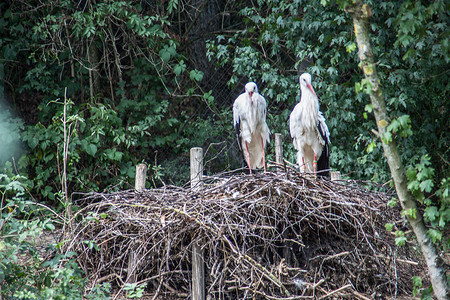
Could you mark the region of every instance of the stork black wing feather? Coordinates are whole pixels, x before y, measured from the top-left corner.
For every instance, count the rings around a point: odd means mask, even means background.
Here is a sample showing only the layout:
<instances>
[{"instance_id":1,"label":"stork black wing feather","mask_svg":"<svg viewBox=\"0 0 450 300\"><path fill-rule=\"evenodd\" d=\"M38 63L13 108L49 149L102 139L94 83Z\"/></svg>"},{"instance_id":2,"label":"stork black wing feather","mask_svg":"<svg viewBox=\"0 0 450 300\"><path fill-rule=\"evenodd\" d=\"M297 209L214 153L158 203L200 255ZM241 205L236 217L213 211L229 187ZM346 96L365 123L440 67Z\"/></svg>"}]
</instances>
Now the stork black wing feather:
<instances>
[{"instance_id":1,"label":"stork black wing feather","mask_svg":"<svg viewBox=\"0 0 450 300\"><path fill-rule=\"evenodd\" d=\"M328 139L322 129L319 123L318 125L318 129L321 136L325 143L325 144L323 148L322 153L317 163L317 174L320 176L326 177L330 177L330 165L329 158L330 160L329 146Z\"/></svg>"},{"instance_id":2,"label":"stork black wing feather","mask_svg":"<svg viewBox=\"0 0 450 300\"><path fill-rule=\"evenodd\" d=\"M240 150L241 156L241 167L243 168L247 166L247 164L244 157L244 152L242 146L240 134L241 130L240 124L241 124L240 118L236 124L235 123L236 138L239 150Z\"/></svg>"},{"instance_id":3,"label":"stork black wing feather","mask_svg":"<svg viewBox=\"0 0 450 300\"><path fill-rule=\"evenodd\" d=\"M239 120L235 125L236 137L238 146L240 151L243 152L240 136L240 132L241 130L240 125L241 123L240 118Z\"/></svg>"}]
</instances>

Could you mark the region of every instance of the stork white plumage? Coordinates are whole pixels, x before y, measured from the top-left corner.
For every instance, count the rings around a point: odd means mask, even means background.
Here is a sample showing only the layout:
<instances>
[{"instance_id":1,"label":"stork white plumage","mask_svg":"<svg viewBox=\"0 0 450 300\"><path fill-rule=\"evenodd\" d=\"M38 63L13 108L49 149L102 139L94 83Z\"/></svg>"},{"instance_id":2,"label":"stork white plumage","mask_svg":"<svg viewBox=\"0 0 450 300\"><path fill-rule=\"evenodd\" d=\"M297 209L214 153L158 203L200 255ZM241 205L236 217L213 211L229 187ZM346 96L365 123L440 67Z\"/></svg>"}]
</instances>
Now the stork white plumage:
<instances>
[{"instance_id":1,"label":"stork white plumage","mask_svg":"<svg viewBox=\"0 0 450 300\"><path fill-rule=\"evenodd\" d=\"M258 93L258 89L256 83L252 82L248 82L245 86L245 92L238 96L234 102L233 107L233 119L239 146L249 169L250 175L252 172L252 168L263 168L266 172L265 155L265 148L267 143L270 142L270 131L266 122L267 106L265 98Z\"/></svg>"},{"instance_id":2,"label":"stork white plumage","mask_svg":"<svg viewBox=\"0 0 450 300\"><path fill-rule=\"evenodd\" d=\"M290 114L290 131L294 147L297 151L297 161L299 168L305 172L313 172L323 176L329 176L329 152L330 134L323 115L319 110L319 105L318 98L311 84L311 74L305 73L299 77L299 81L301 90L301 99Z\"/></svg>"}]
</instances>

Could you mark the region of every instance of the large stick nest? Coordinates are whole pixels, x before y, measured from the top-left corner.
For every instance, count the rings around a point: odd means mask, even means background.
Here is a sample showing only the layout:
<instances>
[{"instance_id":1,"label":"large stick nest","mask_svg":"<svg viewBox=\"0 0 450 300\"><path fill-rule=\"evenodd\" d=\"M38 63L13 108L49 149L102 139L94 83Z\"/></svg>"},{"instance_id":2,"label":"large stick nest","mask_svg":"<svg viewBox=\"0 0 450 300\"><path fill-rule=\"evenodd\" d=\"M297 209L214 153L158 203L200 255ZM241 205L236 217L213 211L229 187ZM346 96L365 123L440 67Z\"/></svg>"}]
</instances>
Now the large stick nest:
<instances>
[{"instance_id":1,"label":"large stick nest","mask_svg":"<svg viewBox=\"0 0 450 300\"><path fill-rule=\"evenodd\" d=\"M253 175L237 175L217 178L201 190L171 186L139 192L132 190L108 194L92 194L84 200L90 203L79 212L68 249L79 253L79 261L93 283L108 281L116 283L117 288L133 280L147 283L147 290L155 299L186 298L191 297L192 267L192 245L199 245L204 255L206 292L210 299L296 299L319 298L351 299L382 298L410 293L411 276L420 272L424 266L415 262L419 259L405 247L398 249L394 241L395 237L384 228L386 223L401 219L398 212L387 207L388 193L372 192L353 182L345 181L336 182L294 173L266 173Z\"/></svg>"}]
</instances>

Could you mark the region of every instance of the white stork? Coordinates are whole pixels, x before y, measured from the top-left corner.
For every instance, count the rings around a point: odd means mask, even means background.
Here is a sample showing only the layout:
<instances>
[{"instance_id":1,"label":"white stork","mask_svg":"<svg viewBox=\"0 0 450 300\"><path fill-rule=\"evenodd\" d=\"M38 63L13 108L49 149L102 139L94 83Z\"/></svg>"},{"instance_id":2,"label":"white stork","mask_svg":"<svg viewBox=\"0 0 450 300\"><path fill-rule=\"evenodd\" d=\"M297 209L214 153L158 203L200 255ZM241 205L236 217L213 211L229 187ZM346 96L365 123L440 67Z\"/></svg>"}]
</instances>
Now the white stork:
<instances>
[{"instance_id":1,"label":"white stork","mask_svg":"<svg viewBox=\"0 0 450 300\"><path fill-rule=\"evenodd\" d=\"M320 175L329 177L329 152L330 134L323 115L319 110L319 105L318 98L311 84L311 74L305 73L299 77L299 81L301 90L301 97L300 101L295 107L290 115L290 131L294 147L297 151L297 161L299 168L305 172L314 172L314 175L318 170Z\"/></svg>"},{"instance_id":2,"label":"white stork","mask_svg":"<svg viewBox=\"0 0 450 300\"><path fill-rule=\"evenodd\" d=\"M267 142L270 142L270 131L266 122L266 110L267 106L265 98L258 93L258 89L256 83L252 82L248 82L245 86L245 92L238 96L234 102L233 107L233 119L239 147L249 168L250 175L252 172L252 168L261 168L263 167L266 172L265 155L265 151L264 150Z\"/></svg>"}]
</instances>

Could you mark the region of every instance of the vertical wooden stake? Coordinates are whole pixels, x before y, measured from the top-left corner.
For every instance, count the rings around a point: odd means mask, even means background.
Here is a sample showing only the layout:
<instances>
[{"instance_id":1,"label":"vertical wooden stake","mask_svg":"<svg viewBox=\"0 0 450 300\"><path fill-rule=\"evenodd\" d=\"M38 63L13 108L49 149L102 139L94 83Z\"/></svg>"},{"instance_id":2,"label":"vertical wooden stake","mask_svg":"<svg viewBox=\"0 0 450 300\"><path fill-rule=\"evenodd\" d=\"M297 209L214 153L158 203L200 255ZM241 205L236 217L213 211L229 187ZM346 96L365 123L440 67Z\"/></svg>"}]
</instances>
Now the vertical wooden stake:
<instances>
[{"instance_id":1,"label":"vertical wooden stake","mask_svg":"<svg viewBox=\"0 0 450 300\"><path fill-rule=\"evenodd\" d=\"M282 139L282 135L279 133L275 133L275 147L276 163L280 165L283 165L283 154ZM282 169L281 167L277 167L277 171L283 170Z\"/></svg>"},{"instance_id":2,"label":"vertical wooden stake","mask_svg":"<svg viewBox=\"0 0 450 300\"><path fill-rule=\"evenodd\" d=\"M192 300L204 300L205 298L204 273L204 259L203 254L201 248L198 244L194 244L192 251Z\"/></svg>"},{"instance_id":3,"label":"vertical wooden stake","mask_svg":"<svg viewBox=\"0 0 450 300\"><path fill-rule=\"evenodd\" d=\"M201 247L197 244L194 244L192 251L192 300L205 300L204 272L204 259ZM191 188L194 190L198 191L202 188L203 182L202 183L203 167L203 149L198 147L194 148L191 148L190 152Z\"/></svg>"},{"instance_id":4,"label":"vertical wooden stake","mask_svg":"<svg viewBox=\"0 0 450 300\"><path fill-rule=\"evenodd\" d=\"M283 170L284 163L283 158L282 136L279 132L274 134L275 138L275 155L277 166L276 170L279 172ZM288 266L292 266L293 259L291 246L292 242L284 242L283 249L283 257L285 261ZM283 236L284 239L288 239L288 235L286 230L285 229Z\"/></svg>"},{"instance_id":5,"label":"vertical wooden stake","mask_svg":"<svg viewBox=\"0 0 450 300\"><path fill-rule=\"evenodd\" d=\"M131 248L128 259L127 278L127 283L133 283L137 282L137 277L136 270L137 272L138 263L141 257L136 251L137 249ZM135 185L135 190L138 192L145 190L146 179L147 165L143 163L136 166Z\"/></svg>"},{"instance_id":6,"label":"vertical wooden stake","mask_svg":"<svg viewBox=\"0 0 450 300\"><path fill-rule=\"evenodd\" d=\"M203 163L203 149L198 147L194 147L196 148L191 148L190 153L190 168L191 172L190 174L191 184L191 188L196 191L197 191L201 190L202 186Z\"/></svg>"},{"instance_id":7,"label":"vertical wooden stake","mask_svg":"<svg viewBox=\"0 0 450 300\"><path fill-rule=\"evenodd\" d=\"M130 249L129 257L128 258L127 277L126 283L133 283L137 282L137 276L136 272L137 267L137 263L139 260L139 259L136 254L136 250L134 249Z\"/></svg>"},{"instance_id":8,"label":"vertical wooden stake","mask_svg":"<svg viewBox=\"0 0 450 300\"><path fill-rule=\"evenodd\" d=\"M136 166L135 188L136 191L142 191L145 189L146 179L147 165L142 163Z\"/></svg>"}]
</instances>

